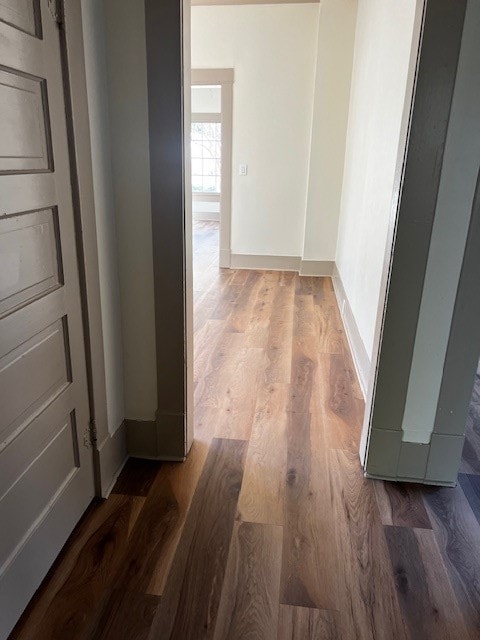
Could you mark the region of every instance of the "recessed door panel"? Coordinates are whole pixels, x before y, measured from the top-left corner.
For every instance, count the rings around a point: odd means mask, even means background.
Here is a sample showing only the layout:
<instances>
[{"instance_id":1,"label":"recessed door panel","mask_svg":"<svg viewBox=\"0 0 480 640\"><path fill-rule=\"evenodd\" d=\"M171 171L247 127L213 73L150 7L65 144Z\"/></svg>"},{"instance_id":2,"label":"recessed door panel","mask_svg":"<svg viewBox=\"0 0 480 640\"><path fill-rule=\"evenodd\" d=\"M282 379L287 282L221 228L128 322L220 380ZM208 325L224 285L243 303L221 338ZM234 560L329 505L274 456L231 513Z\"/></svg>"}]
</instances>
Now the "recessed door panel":
<instances>
[{"instance_id":1,"label":"recessed door panel","mask_svg":"<svg viewBox=\"0 0 480 640\"><path fill-rule=\"evenodd\" d=\"M57 211L52 209L15 216L0 217L0 318L32 300L51 291L61 285L62 280L58 230Z\"/></svg>"},{"instance_id":2,"label":"recessed door panel","mask_svg":"<svg viewBox=\"0 0 480 640\"><path fill-rule=\"evenodd\" d=\"M2 391L0 398L0 440L6 443L46 405L52 401L64 389L68 386L70 380L69 365L68 342L65 327L65 319L60 319L0 359L0 387Z\"/></svg>"},{"instance_id":3,"label":"recessed door panel","mask_svg":"<svg viewBox=\"0 0 480 640\"><path fill-rule=\"evenodd\" d=\"M12 26L33 36L40 37L41 30L39 4L37 0L0 0L0 21Z\"/></svg>"},{"instance_id":4,"label":"recessed door panel","mask_svg":"<svg viewBox=\"0 0 480 640\"><path fill-rule=\"evenodd\" d=\"M0 522L9 524L2 527L2 534L0 538L0 571L5 570L9 561L20 548L37 520L42 517L50 502L77 471L78 466L75 422L73 414L65 417L56 427L56 435L8 489L0 498Z\"/></svg>"},{"instance_id":5,"label":"recessed door panel","mask_svg":"<svg viewBox=\"0 0 480 640\"><path fill-rule=\"evenodd\" d=\"M46 88L46 82L42 79L26 77L13 70L0 70L0 173L46 171L50 169L52 164L50 151L51 145L49 134Z\"/></svg>"}]
</instances>

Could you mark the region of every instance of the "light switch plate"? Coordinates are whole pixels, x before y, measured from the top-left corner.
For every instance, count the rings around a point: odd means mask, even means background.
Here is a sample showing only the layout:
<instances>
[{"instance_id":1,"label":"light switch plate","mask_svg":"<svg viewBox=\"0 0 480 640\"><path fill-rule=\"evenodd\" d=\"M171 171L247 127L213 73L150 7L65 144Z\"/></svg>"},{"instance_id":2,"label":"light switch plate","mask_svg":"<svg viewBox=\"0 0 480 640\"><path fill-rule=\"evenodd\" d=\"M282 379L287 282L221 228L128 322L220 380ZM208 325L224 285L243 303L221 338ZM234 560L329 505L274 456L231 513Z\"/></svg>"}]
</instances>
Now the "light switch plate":
<instances>
[{"instance_id":1,"label":"light switch plate","mask_svg":"<svg viewBox=\"0 0 480 640\"><path fill-rule=\"evenodd\" d=\"M239 175L242 176L246 176L248 173L248 165L244 164L240 164L242 165L239 165Z\"/></svg>"}]
</instances>

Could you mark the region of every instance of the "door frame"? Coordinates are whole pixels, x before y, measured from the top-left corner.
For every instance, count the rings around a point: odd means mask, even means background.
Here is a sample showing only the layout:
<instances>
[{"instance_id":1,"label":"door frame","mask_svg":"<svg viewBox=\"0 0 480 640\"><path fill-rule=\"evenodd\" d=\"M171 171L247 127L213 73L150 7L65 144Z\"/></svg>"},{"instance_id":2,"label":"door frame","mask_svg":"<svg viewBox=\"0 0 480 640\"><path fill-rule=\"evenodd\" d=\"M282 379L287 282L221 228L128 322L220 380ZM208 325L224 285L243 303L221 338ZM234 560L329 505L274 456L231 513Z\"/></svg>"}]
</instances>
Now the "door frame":
<instances>
[{"instance_id":1,"label":"door frame","mask_svg":"<svg viewBox=\"0 0 480 640\"><path fill-rule=\"evenodd\" d=\"M231 225L232 203L232 156L233 134L233 94L234 68L214 69L205 69L193 68L191 72L191 86L213 85L221 87L221 134L222 138L221 149L221 179L220 212L219 257L219 267L224 268L231 268Z\"/></svg>"},{"instance_id":2,"label":"door frame","mask_svg":"<svg viewBox=\"0 0 480 640\"><path fill-rule=\"evenodd\" d=\"M405 98L395 173L392 200L385 249L375 329L373 350L365 397L365 410L359 452L362 465L366 463L370 435L372 414L375 397L380 353L382 341L394 249L399 210L410 131L415 96L418 67L427 0L417 0L416 10Z\"/></svg>"},{"instance_id":3,"label":"door frame","mask_svg":"<svg viewBox=\"0 0 480 640\"><path fill-rule=\"evenodd\" d=\"M62 0L61 23L59 29L60 35L68 134L74 215L85 342L85 349L91 428L91 439L93 456L96 494L103 497L107 496L126 458L126 437L124 424L111 436L108 428L106 386L101 309L100 284L91 148L83 33L81 0Z\"/></svg>"}]
</instances>

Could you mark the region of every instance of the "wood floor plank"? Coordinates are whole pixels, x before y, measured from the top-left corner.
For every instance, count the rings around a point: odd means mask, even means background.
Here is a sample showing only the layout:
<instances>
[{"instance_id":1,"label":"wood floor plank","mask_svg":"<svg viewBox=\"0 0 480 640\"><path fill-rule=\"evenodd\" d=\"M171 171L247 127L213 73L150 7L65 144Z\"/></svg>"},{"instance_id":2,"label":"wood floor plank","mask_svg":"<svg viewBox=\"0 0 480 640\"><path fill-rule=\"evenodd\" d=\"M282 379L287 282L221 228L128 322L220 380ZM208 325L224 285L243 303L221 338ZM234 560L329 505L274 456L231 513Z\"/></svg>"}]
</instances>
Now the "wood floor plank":
<instances>
[{"instance_id":1,"label":"wood floor plank","mask_svg":"<svg viewBox=\"0 0 480 640\"><path fill-rule=\"evenodd\" d=\"M156 567L165 553L164 548L168 545L169 539L173 536L177 526L179 517L179 506L168 476L167 469L164 473L160 472L150 490L149 494L132 530L126 550L120 567L115 578L115 584L122 586L122 590L140 593L147 593Z\"/></svg>"},{"instance_id":2,"label":"wood floor plank","mask_svg":"<svg viewBox=\"0 0 480 640\"><path fill-rule=\"evenodd\" d=\"M467 420L463 453L460 471L464 473L480 475L480 366L475 379Z\"/></svg>"},{"instance_id":3,"label":"wood floor plank","mask_svg":"<svg viewBox=\"0 0 480 640\"><path fill-rule=\"evenodd\" d=\"M158 547L156 558L149 556L152 563L151 572L151 578L147 589L147 593L160 596L164 593L171 566L180 540L191 503L208 454L210 437L207 442L199 438L194 441L187 460L183 464L165 463L162 471L163 477L170 487L176 502L177 516L171 523L169 535L164 537L163 545Z\"/></svg>"},{"instance_id":4,"label":"wood floor plank","mask_svg":"<svg viewBox=\"0 0 480 640\"><path fill-rule=\"evenodd\" d=\"M469 633L474 638L480 637L480 527L463 491L460 485L454 488L425 488L424 498L437 541Z\"/></svg>"},{"instance_id":5,"label":"wood floor plank","mask_svg":"<svg viewBox=\"0 0 480 640\"><path fill-rule=\"evenodd\" d=\"M229 319L229 330L241 333L245 333L251 320L256 300L263 283L262 273L258 271L248 271L245 282L241 289L239 296L235 300Z\"/></svg>"},{"instance_id":6,"label":"wood floor plank","mask_svg":"<svg viewBox=\"0 0 480 640\"><path fill-rule=\"evenodd\" d=\"M206 362L204 370L198 375L197 384L195 391L194 398L196 408L206 406L221 407L224 401L225 389L232 381L226 377L229 370L231 370L243 349L243 338L242 334L226 332L221 334L219 341L214 346L211 350L210 356Z\"/></svg>"},{"instance_id":7,"label":"wood floor plank","mask_svg":"<svg viewBox=\"0 0 480 640\"><path fill-rule=\"evenodd\" d=\"M263 349L255 348L247 348L231 354L228 365L224 368L222 381L218 386L219 393L223 395L215 433L216 437L248 440L251 433L256 402L255 393L251 391L256 389L260 383L264 368L265 356Z\"/></svg>"},{"instance_id":8,"label":"wood floor plank","mask_svg":"<svg viewBox=\"0 0 480 640\"><path fill-rule=\"evenodd\" d=\"M91 635L89 640L146 640L150 631L152 622L160 601L159 597L146 594L116 589L106 597L106 603L99 620Z\"/></svg>"},{"instance_id":9,"label":"wood floor plank","mask_svg":"<svg viewBox=\"0 0 480 640\"><path fill-rule=\"evenodd\" d=\"M373 485L370 480L364 478L357 455L342 450L331 450L329 454L333 497L333 515L337 530L340 585L338 607L342 614L341 621L341 639L354 638L360 640L407 640L408 633L402 617L393 576L389 554L375 498Z\"/></svg>"},{"instance_id":10,"label":"wood floor plank","mask_svg":"<svg viewBox=\"0 0 480 640\"><path fill-rule=\"evenodd\" d=\"M237 522L234 527L214 636L214 640L275 640L277 633L282 543L282 528L278 526L244 522Z\"/></svg>"},{"instance_id":11,"label":"wood floor plank","mask_svg":"<svg viewBox=\"0 0 480 640\"><path fill-rule=\"evenodd\" d=\"M317 359L318 355L316 341L313 296L309 295L296 295L294 303L294 318L291 375L291 399L289 410L293 412L304 414L309 413L317 365Z\"/></svg>"},{"instance_id":12,"label":"wood floor plank","mask_svg":"<svg viewBox=\"0 0 480 640\"><path fill-rule=\"evenodd\" d=\"M259 523L284 525L286 461L286 437L287 415L286 410L289 400L289 385L281 384L272 384L261 387L257 400L250 441L248 447L244 476L238 504L239 517L243 520Z\"/></svg>"},{"instance_id":13,"label":"wood floor plank","mask_svg":"<svg viewBox=\"0 0 480 640\"><path fill-rule=\"evenodd\" d=\"M280 605L279 619L277 639L280 640L347 640L340 636L339 612L328 610L322 610L286 605Z\"/></svg>"},{"instance_id":14,"label":"wood floor plank","mask_svg":"<svg viewBox=\"0 0 480 640\"><path fill-rule=\"evenodd\" d=\"M317 285L313 296L315 313L318 348L319 352L331 354L340 354L344 353L344 341L345 339L343 327L340 316L330 278L317 278Z\"/></svg>"},{"instance_id":15,"label":"wood floor plank","mask_svg":"<svg viewBox=\"0 0 480 640\"><path fill-rule=\"evenodd\" d=\"M190 508L170 572L168 581L151 628L150 639L163 639L201 640L213 637L233 526L242 479L247 445L245 441L214 439Z\"/></svg>"},{"instance_id":16,"label":"wood floor plank","mask_svg":"<svg viewBox=\"0 0 480 640\"><path fill-rule=\"evenodd\" d=\"M377 502L383 524L415 528L432 529L431 523L422 498L423 491L422 486L409 483L401 483L377 481L374 483Z\"/></svg>"},{"instance_id":17,"label":"wood floor plank","mask_svg":"<svg viewBox=\"0 0 480 640\"><path fill-rule=\"evenodd\" d=\"M446 638L453 638L457 640L473 640L474 636L470 636L467 630L444 563L433 531L426 529L416 529L415 534L422 559L428 587L437 616L442 616L444 623L444 630L439 630L439 638L444 634Z\"/></svg>"},{"instance_id":18,"label":"wood floor plank","mask_svg":"<svg viewBox=\"0 0 480 640\"><path fill-rule=\"evenodd\" d=\"M194 351L194 379L195 383L204 376L209 369L212 355L217 352L219 342L222 338L225 325L224 320L212 320L208 319L201 329L195 332Z\"/></svg>"},{"instance_id":19,"label":"wood floor plank","mask_svg":"<svg viewBox=\"0 0 480 640\"><path fill-rule=\"evenodd\" d=\"M265 372L265 381L272 383L290 383L291 378L292 356L293 321L295 288L291 284L282 286L278 286L272 306L271 311L266 348L267 364Z\"/></svg>"},{"instance_id":20,"label":"wood floor plank","mask_svg":"<svg viewBox=\"0 0 480 640\"><path fill-rule=\"evenodd\" d=\"M337 586L337 569L335 524L331 513L331 500L329 476L325 450L322 455L314 455L316 447L312 447L312 418L310 414L289 413L287 425L287 470L285 494L285 515L282 569L281 603L321 609L336 609L338 605Z\"/></svg>"},{"instance_id":21,"label":"wood floor plank","mask_svg":"<svg viewBox=\"0 0 480 640\"><path fill-rule=\"evenodd\" d=\"M135 458L129 458L121 472L112 490L111 494L121 494L146 497L161 467L161 462Z\"/></svg>"},{"instance_id":22,"label":"wood floor plank","mask_svg":"<svg viewBox=\"0 0 480 640\"><path fill-rule=\"evenodd\" d=\"M463 491L476 518L478 523L480 524L480 476L476 475L459 474L459 481Z\"/></svg>"},{"instance_id":23,"label":"wood floor plank","mask_svg":"<svg viewBox=\"0 0 480 640\"><path fill-rule=\"evenodd\" d=\"M357 399L352 378L352 372L345 361L344 354L318 354L318 393L321 400L321 409L327 440L327 446L332 449L344 449L356 454L359 450L360 439L364 408L364 401Z\"/></svg>"},{"instance_id":24,"label":"wood floor plank","mask_svg":"<svg viewBox=\"0 0 480 640\"><path fill-rule=\"evenodd\" d=\"M262 275L262 283L257 293L250 320L246 328L246 334L245 347L252 347L265 348L271 321L272 307L278 287L279 277L279 272L265 271Z\"/></svg>"},{"instance_id":25,"label":"wood floor plank","mask_svg":"<svg viewBox=\"0 0 480 640\"><path fill-rule=\"evenodd\" d=\"M15 629L11 636L11 640L55 640L66 638L74 640L82 640L88 636L100 612L103 595L110 588L126 549L133 521L138 515L138 507L144 503L144 498L121 495L111 495L108 500L97 506L76 531L69 541L53 574L42 586L36 598L34 607Z\"/></svg>"},{"instance_id":26,"label":"wood floor plank","mask_svg":"<svg viewBox=\"0 0 480 640\"><path fill-rule=\"evenodd\" d=\"M433 585L429 584L421 553L414 530L408 527L386 526L385 531L399 600L406 623L411 637L417 637L426 640L455 640L460 638L458 627L452 627L449 623L448 605L445 611L445 602L439 602L432 591Z\"/></svg>"}]
</instances>

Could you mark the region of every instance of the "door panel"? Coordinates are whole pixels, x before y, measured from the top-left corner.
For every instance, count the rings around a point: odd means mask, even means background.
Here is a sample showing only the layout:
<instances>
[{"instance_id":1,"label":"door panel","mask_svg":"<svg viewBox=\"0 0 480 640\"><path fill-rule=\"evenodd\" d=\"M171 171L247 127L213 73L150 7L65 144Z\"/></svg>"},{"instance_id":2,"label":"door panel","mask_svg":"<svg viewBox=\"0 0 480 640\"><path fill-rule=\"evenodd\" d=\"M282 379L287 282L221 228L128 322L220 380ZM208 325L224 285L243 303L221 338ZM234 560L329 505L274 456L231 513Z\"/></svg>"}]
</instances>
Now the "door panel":
<instances>
[{"instance_id":1,"label":"door panel","mask_svg":"<svg viewBox=\"0 0 480 640\"><path fill-rule=\"evenodd\" d=\"M39 37L40 33L40 20L38 0L0 0L0 21L7 23L31 35Z\"/></svg>"},{"instance_id":2,"label":"door panel","mask_svg":"<svg viewBox=\"0 0 480 640\"><path fill-rule=\"evenodd\" d=\"M0 229L0 318L35 298L47 294L61 285L63 278L61 267L61 257L59 253L60 241L58 233L57 209L51 209L3 219Z\"/></svg>"},{"instance_id":3,"label":"door panel","mask_svg":"<svg viewBox=\"0 0 480 640\"><path fill-rule=\"evenodd\" d=\"M59 33L45 0L39 2L0 0L0 520L2 527L0 538L0 639L5 638L20 615L94 494L92 451L88 440L89 416L84 345L62 75Z\"/></svg>"},{"instance_id":4,"label":"door panel","mask_svg":"<svg viewBox=\"0 0 480 640\"><path fill-rule=\"evenodd\" d=\"M39 171L51 168L51 160L48 150L50 144L45 82L41 79L24 77L14 70L0 70L0 101L2 112L2 118L0 122L0 173L24 171Z\"/></svg>"}]
</instances>

